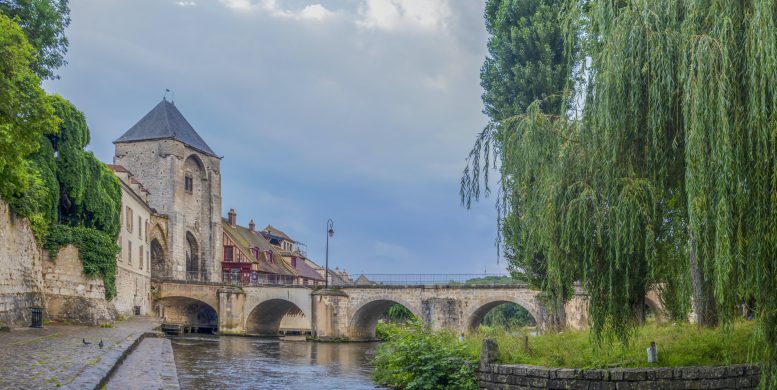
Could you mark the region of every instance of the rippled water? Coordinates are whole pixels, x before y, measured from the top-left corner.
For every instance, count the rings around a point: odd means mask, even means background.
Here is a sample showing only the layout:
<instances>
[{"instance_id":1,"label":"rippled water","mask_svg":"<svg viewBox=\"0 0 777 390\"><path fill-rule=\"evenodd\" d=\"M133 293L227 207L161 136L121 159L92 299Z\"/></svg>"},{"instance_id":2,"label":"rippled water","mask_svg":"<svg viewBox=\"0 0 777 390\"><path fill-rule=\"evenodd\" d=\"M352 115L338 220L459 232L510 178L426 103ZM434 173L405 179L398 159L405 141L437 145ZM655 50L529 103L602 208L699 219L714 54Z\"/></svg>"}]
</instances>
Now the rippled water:
<instances>
[{"instance_id":1,"label":"rippled water","mask_svg":"<svg viewBox=\"0 0 777 390\"><path fill-rule=\"evenodd\" d=\"M377 389L370 376L372 371L369 362L377 343L322 343L241 337L185 336L173 338L172 343L181 389L314 389L318 390L337 389Z\"/></svg>"}]
</instances>

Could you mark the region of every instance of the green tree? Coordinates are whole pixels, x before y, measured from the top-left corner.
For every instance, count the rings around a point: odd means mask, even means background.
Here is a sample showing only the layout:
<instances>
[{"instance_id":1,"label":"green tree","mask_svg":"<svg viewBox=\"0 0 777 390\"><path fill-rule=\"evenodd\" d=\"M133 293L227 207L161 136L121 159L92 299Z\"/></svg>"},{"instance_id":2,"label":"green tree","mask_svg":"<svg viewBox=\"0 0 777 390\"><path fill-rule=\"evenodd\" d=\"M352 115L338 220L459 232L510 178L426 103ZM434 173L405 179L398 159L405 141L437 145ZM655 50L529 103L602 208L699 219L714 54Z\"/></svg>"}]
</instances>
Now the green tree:
<instances>
[{"instance_id":1,"label":"green tree","mask_svg":"<svg viewBox=\"0 0 777 390\"><path fill-rule=\"evenodd\" d=\"M52 134L56 132L58 122L53 110L44 92L40 86L40 80L30 68L35 56L35 50L27 41L23 32L19 26L5 15L0 14L0 197L8 202L28 190L36 175L33 168L23 158L38 150L41 137L45 134Z\"/></svg>"},{"instance_id":2,"label":"green tree","mask_svg":"<svg viewBox=\"0 0 777 390\"><path fill-rule=\"evenodd\" d=\"M499 163L501 177L499 209L499 239L513 274L536 287L544 287L553 293L545 296L551 313L550 322L559 326L564 323L563 300L569 296L575 269L549 266L557 250L558 227L553 228L561 211L546 207L550 199L560 194L547 186L557 186L564 160L575 155L562 155L561 149L564 138L550 127L555 120L565 115L571 95L571 86L574 80L573 57L577 52L575 36L566 34L568 21L562 19L563 0L491 0L486 3L485 18L487 31L491 34L488 43L489 54L481 70L481 84L485 91L482 97L490 122L479 135L471 152L461 182L461 200L468 207L482 195L489 195L488 176L492 158ZM538 119L543 115L549 115L547 134L527 133L519 125L527 117ZM549 284L549 280L566 282ZM485 185L481 189L481 176Z\"/></svg>"},{"instance_id":3,"label":"green tree","mask_svg":"<svg viewBox=\"0 0 777 390\"><path fill-rule=\"evenodd\" d=\"M585 69L587 94L581 120L544 113L536 102L511 124L511 139L501 140L500 167L504 186L511 187L502 202L534 218L537 227L522 244L549 249L543 289L552 294L571 280L553 276L565 268L576 269L591 297L589 309L594 336L628 340L639 321L645 289L655 284L674 297L678 308L684 307L681 296L693 290L695 311L704 326L731 320L739 304L753 299L759 326L756 344L762 364L762 387L777 387L777 240L777 92L773 88L777 79L777 3L773 0L738 2L706 2L666 0L593 1L570 1L561 19L572 20L570 34L581 40L576 63ZM539 154L563 167L534 174ZM535 198L512 196L532 189L546 195Z\"/></svg>"},{"instance_id":4,"label":"green tree","mask_svg":"<svg viewBox=\"0 0 777 390\"><path fill-rule=\"evenodd\" d=\"M118 237L121 200L120 185L115 175L90 152L84 150L90 139L90 134L84 115L65 99L55 95L51 99L57 115L62 121L58 135L54 139L57 153L56 162L57 177L62 189L62 195L60 201L60 217L63 222L72 226L82 226L96 229L106 233L114 239Z\"/></svg>"},{"instance_id":5,"label":"green tree","mask_svg":"<svg viewBox=\"0 0 777 390\"><path fill-rule=\"evenodd\" d=\"M54 70L66 64L64 57L67 51L68 41L65 35L65 30L70 22L68 0L0 0L0 12L15 20L22 28L26 34L28 40L36 50L36 55L32 68L37 75L43 79L54 78Z\"/></svg>"}]
</instances>

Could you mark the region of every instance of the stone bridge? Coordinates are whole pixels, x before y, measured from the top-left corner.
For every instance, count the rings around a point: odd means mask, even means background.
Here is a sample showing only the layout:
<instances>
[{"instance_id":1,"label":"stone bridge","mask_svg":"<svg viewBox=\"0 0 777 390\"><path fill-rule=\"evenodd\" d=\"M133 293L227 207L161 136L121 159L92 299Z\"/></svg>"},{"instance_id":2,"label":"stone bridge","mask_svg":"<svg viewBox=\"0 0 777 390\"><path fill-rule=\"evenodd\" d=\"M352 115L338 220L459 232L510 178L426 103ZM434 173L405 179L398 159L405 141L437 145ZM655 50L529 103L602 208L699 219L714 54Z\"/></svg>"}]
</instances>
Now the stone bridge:
<instances>
[{"instance_id":1,"label":"stone bridge","mask_svg":"<svg viewBox=\"0 0 777 390\"><path fill-rule=\"evenodd\" d=\"M434 329L450 329L460 334L475 330L490 310L503 303L514 303L523 307L532 315L539 326L543 326L544 310L537 291L529 289L524 285L418 285L396 286L376 285L350 286L333 289L314 289L303 286L248 286L238 287L215 283L172 281L154 282L154 299L157 313L166 323L179 324L196 329L217 331L222 334L261 335L277 335L281 329L294 329L324 340L330 339L366 340L375 338L375 325L392 304L401 304ZM587 326L585 295L578 291L566 307L567 325L576 328Z\"/></svg>"}]
</instances>

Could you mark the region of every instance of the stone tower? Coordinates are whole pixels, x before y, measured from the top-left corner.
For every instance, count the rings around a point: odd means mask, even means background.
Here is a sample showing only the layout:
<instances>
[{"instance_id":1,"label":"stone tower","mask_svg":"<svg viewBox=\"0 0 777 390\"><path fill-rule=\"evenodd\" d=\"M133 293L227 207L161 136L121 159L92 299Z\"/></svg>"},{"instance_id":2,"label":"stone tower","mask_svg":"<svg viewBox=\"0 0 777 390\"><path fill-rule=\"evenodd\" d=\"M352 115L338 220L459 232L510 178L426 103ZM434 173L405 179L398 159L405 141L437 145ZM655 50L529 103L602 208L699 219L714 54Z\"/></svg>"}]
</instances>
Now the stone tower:
<instances>
[{"instance_id":1,"label":"stone tower","mask_svg":"<svg viewBox=\"0 0 777 390\"><path fill-rule=\"evenodd\" d=\"M220 280L220 268L222 259L221 194L220 159L197 133L172 102L164 99L118 139L114 141L115 149L114 163L126 167L149 191L149 205L160 214L167 215L169 221L165 230L157 226L149 227L149 235L155 238L150 242L152 278L171 278L177 280L191 280L214 281Z\"/></svg>"}]
</instances>

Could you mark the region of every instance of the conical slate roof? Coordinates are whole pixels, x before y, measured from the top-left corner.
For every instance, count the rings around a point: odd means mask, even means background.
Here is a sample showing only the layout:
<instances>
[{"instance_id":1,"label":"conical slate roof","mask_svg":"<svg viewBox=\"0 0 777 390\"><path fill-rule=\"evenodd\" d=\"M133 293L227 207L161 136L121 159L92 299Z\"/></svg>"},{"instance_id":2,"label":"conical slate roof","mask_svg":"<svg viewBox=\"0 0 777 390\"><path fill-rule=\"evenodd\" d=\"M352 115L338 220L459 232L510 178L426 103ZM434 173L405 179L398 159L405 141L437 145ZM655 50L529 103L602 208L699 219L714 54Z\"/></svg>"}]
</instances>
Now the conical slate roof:
<instances>
[{"instance_id":1,"label":"conical slate roof","mask_svg":"<svg viewBox=\"0 0 777 390\"><path fill-rule=\"evenodd\" d=\"M125 133L121 137L114 141L114 143L122 143L138 141L166 139L175 139L201 152L211 156L218 157L213 151L197 133L172 102L170 103L165 98Z\"/></svg>"}]
</instances>

